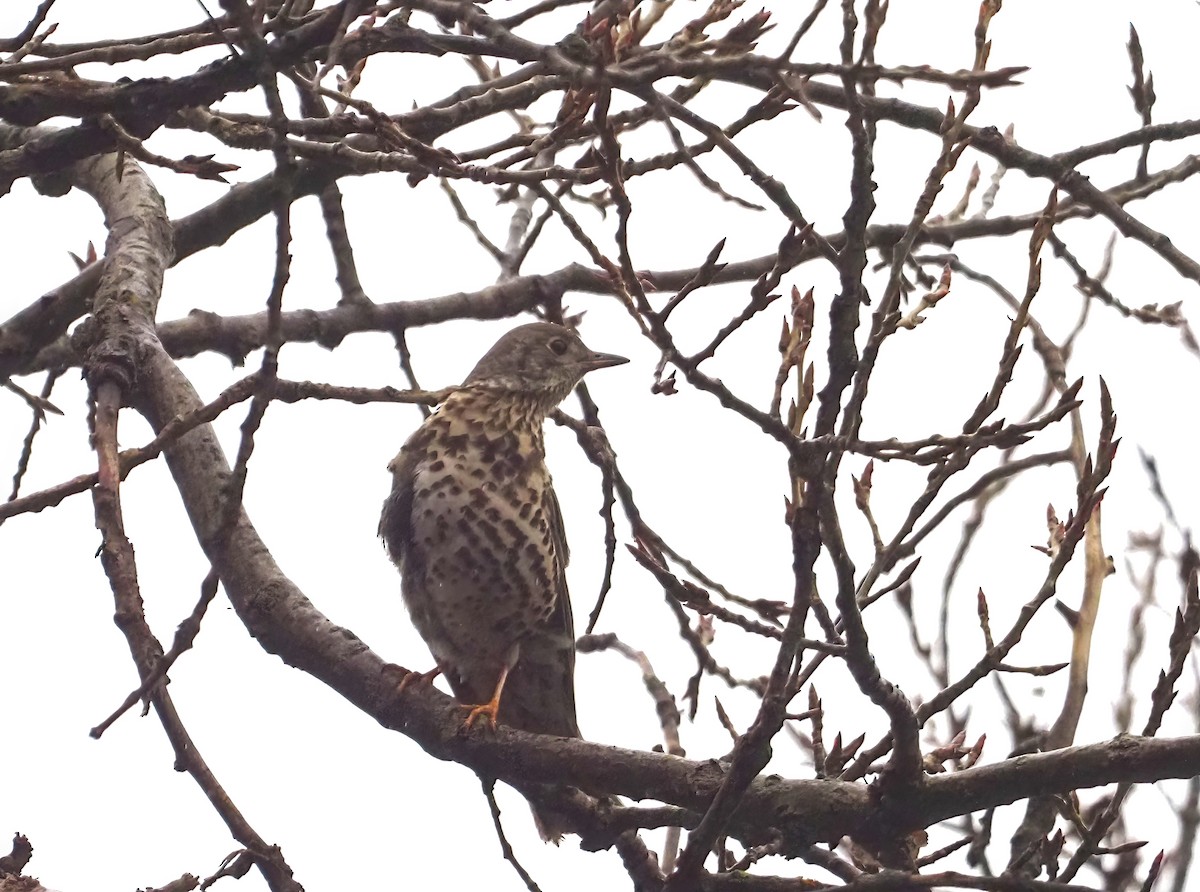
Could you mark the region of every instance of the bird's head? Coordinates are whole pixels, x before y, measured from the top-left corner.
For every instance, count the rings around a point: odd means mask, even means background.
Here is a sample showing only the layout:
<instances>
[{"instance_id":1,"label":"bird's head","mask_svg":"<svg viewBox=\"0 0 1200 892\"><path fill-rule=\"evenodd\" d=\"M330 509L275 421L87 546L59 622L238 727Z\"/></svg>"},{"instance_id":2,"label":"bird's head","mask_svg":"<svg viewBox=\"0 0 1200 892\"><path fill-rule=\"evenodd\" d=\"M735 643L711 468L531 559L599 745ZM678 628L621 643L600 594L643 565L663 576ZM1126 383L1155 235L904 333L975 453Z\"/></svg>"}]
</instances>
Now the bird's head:
<instances>
[{"instance_id":1,"label":"bird's head","mask_svg":"<svg viewBox=\"0 0 1200 892\"><path fill-rule=\"evenodd\" d=\"M588 371L622 364L628 361L625 357L591 351L576 333L566 327L551 323L537 322L520 326L506 333L479 361L464 383L469 386L532 397L548 411L564 399Z\"/></svg>"}]
</instances>

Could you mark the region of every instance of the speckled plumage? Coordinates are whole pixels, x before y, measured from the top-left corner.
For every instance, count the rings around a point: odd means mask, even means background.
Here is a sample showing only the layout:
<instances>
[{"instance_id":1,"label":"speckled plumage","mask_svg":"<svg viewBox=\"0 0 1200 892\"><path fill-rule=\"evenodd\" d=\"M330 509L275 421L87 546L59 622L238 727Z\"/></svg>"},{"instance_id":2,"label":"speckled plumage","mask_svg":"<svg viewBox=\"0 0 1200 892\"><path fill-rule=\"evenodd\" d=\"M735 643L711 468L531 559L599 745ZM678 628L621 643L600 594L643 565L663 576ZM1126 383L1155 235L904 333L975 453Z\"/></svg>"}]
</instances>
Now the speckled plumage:
<instances>
[{"instance_id":1,"label":"speckled plumage","mask_svg":"<svg viewBox=\"0 0 1200 892\"><path fill-rule=\"evenodd\" d=\"M546 414L565 398L587 371L624 362L624 358L591 352L569 329L547 323L535 323L510 330L480 361L461 387L412 435L392 462L393 488L384 505L379 532L401 572L403 597L413 620L459 701L468 705L488 704L507 669L496 717L500 722L529 732L578 737L573 686L574 631L565 575L568 553L559 507L544 460L543 424ZM551 816L538 814L543 835L553 839L563 832Z\"/></svg>"}]
</instances>

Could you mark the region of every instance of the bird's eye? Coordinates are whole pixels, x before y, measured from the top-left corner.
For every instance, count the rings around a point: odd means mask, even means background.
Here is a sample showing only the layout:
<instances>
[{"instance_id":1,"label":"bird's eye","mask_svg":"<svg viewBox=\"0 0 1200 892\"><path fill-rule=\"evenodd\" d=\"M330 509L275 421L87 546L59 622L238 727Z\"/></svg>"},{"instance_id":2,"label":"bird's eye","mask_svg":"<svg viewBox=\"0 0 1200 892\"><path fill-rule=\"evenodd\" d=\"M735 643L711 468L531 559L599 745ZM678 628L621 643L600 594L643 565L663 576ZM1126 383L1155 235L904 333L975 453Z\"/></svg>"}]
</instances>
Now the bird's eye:
<instances>
[{"instance_id":1,"label":"bird's eye","mask_svg":"<svg viewBox=\"0 0 1200 892\"><path fill-rule=\"evenodd\" d=\"M555 338L548 343L549 349L555 354L561 356L567 352L568 348L567 342L561 338Z\"/></svg>"}]
</instances>

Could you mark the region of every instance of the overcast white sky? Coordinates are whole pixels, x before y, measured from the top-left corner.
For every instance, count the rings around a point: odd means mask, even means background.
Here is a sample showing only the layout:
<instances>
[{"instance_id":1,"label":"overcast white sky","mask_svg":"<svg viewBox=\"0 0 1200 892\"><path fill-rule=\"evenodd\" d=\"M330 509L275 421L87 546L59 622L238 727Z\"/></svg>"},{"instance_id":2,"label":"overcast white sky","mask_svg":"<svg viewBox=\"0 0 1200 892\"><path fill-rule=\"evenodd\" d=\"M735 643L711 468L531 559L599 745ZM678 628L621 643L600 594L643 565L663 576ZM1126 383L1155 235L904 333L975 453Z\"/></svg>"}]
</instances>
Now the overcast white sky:
<instances>
[{"instance_id":1,"label":"overcast white sky","mask_svg":"<svg viewBox=\"0 0 1200 892\"><path fill-rule=\"evenodd\" d=\"M171 771L172 754L156 720L125 716L97 743L86 735L137 683L98 560L91 500L81 495L48 512L11 519L0 532L0 556L8 582L0 595L0 671L7 709L0 836L19 830L36 846L30 870L52 889L105 892L160 885L186 871L207 876L235 844L188 776ZM501 859L478 782L466 768L433 760L407 739L381 729L322 685L262 651L219 595L196 644L171 673L173 696L203 755L258 832L280 846L306 889L398 888L440 876L505 892L524 888ZM631 355L633 363L589 379L611 439L650 523L713 576L749 597L788 598L791 571L781 505L787 482L784 454L687 387L670 399L649 393L654 356L611 298L574 295L569 308L589 311L583 333L592 348ZM386 464L420 419L412 406L273 405L258 439L245 500L252 519L282 566L321 610L394 662L421 669L431 662L400 604L398 578L374 536ZM1136 128L1125 44L1132 19L1156 81L1156 121L1195 118L1195 44L1200 8L1183 0L1145 0L1137 5L1009 0L992 25L992 66L1031 65L1023 85L986 94L972 122L1008 126L1026 147L1048 154ZM1180 395L1195 390L1197 366L1170 330L1141 327L1097 306L1068 376L1084 376L1090 440L1097 430L1097 373L1112 387L1124 442L1105 507L1106 547L1120 559L1127 531L1159 523L1136 458L1138 446L1156 454L1186 525L1195 521L1194 422ZM991 380L1007 326L1005 307L959 280L928 322L886 351L871 394L867 435L909 437L957 430ZM413 189L397 174L342 182L365 290L376 302L422 298L482 287L495 279L494 263L463 232L434 180ZM649 270L697 265L717 239L727 236L726 260L766 253L786 230L778 217L724 205L680 171L633 183L635 265ZM998 518L960 576L964 641L975 647L974 591L988 591L997 628L1013 615L1043 575L1044 503L1069 508L1075 485L1066 469L1040 474L1002 500ZM192 607L207 569L162 462L140 467L122 489L150 624L164 641ZM1 319L74 274L68 254L105 241L100 215L84 195L49 200L21 181L4 200L0 263L8 274ZM762 167L780 177L820 232L840 231L850 153L838 112L818 124L799 110L763 127L744 146ZM195 307L232 315L261 309L274 263L269 219L168 271L159 318L179 318ZM633 665L607 653L578 660L580 724L587 739L646 749L661 742L659 725ZM895 0L877 50L880 63L969 67L976 4L956 0ZM570 577L577 621L591 610L603 567L598 478L567 434L549 430L549 452L573 547ZM646 651L677 696L694 668L652 579L622 559L600 628ZM521 859L544 890L624 888L628 882L613 853L581 854L571 838L558 850L539 844L520 797L501 791L506 826ZM60 43L159 31L196 20L192 0L58 1L52 14ZM310 345L284 348L283 376L368 386L403 385L388 336L362 334L334 353ZM27 493L91 469L83 383L69 373L53 395L67 416L49 420L22 490ZM878 133L876 221L906 222L938 144L883 123ZM461 323L409 334L418 375L428 388L457 383L508 323ZM285 307L329 307L339 299L315 198L294 208L293 270ZM465 75L457 59L369 64L363 95L394 111L447 94ZM769 400L781 306L747 326L714 365L714 373L759 406ZM1124 574L1114 577L1098 631L1093 691L1080 740L1108 737L1108 708L1131 595ZM1194 302L1193 289L1146 249L1121 241L1109 286L1129 304ZM755 701L706 679L699 722L682 730L689 757L720 757L731 744L712 716L715 693L743 729L754 715ZM1130 209L1200 258L1191 182ZM889 607L867 614L883 671L911 691L929 690ZM678 317L683 343L703 343L745 298L741 286L695 296ZM1045 285L1033 308L1054 336L1064 334L1079 309L1072 277L1047 257ZM151 170L174 219L210 203L228 187ZM1002 251L966 246L962 254L1020 293L1026 277L1024 235ZM210 150L245 166L230 181L254 179L270 162L171 131L155 135L150 147L169 155ZM875 509L886 530L920 482L900 468L876 468ZM15 467L28 410L0 391L0 475ZM762 674L774 655L721 628L719 653L739 676ZM827 701L826 727L877 733L880 720L854 695ZM509 211L485 187L461 186L462 197L494 239L503 242ZM1044 204L1049 184L1009 173L996 212L1025 212ZM1060 233L1095 270L1110 226L1096 221L1065 224ZM244 373L217 356L184 363L205 398ZM797 57L835 61L839 15L828 9ZM550 270L585 258L571 240L551 233L525 270ZM809 263L783 283L815 288L819 315L837 286L832 270ZM1147 680L1164 661L1168 609L1148 616ZM1020 415L1041 374L1027 350L1006 413ZM932 560L913 578L921 609L933 614L943 566ZM808 4L774 2L780 25L761 44L777 52ZM1136 152L1084 169L1102 187L1133 175ZM12 0L0 6L0 34L16 34L37 4ZM183 68L83 66L85 78L145 77ZM753 186L714 155L704 165L734 193L754 199ZM803 752L780 743L772 771L809 777ZM147 425L125 412L121 444L136 447L150 438ZM1187 147L1166 144L1151 151L1151 170L1176 162ZM951 207L974 157L969 151L937 209ZM234 409L217 426L232 450L245 408ZM943 107L944 90L909 87L900 96ZM1056 618L1047 611L1035 640L1062 643ZM1049 663L1066 656L1029 647L1018 662ZM1054 716L1059 688L1049 681L1042 716ZM1187 734L1191 720L1177 708L1167 730ZM692 18L705 4L679 0L676 19ZM958 529L951 521L933 553L942 555ZM193 67L219 54L215 49L173 63ZM232 97L226 108L255 108L258 97ZM1079 573L1068 573L1061 595L1070 604ZM499 16L525 3L495 1L487 9ZM240 881L242 890L266 888L256 873ZM1001 759L1007 742L997 738L986 756ZM1065 444L1066 429L1046 439L1046 449ZM720 90L705 109L721 119ZM599 234L614 222L585 218Z\"/></svg>"}]
</instances>

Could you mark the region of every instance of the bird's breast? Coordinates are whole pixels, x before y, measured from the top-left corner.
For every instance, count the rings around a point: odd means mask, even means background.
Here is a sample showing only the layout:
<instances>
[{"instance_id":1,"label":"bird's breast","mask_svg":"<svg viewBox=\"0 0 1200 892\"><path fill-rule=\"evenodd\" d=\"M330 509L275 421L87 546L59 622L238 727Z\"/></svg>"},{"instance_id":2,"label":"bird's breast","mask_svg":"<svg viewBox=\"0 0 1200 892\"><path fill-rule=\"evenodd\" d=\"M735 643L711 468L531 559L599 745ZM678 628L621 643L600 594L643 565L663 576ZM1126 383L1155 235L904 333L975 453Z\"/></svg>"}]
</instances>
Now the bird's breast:
<instances>
[{"instance_id":1,"label":"bird's breast","mask_svg":"<svg viewBox=\"0 0 1200 892\"><path fill-rule=\"evenodd\" d=\"M409 559L404 560L404 592L415 622L431 643L440 638L444 652L480 647L506 648L552 614L559 587L560 564L547 511L550 477L539 453L520 449L519 437L510 433L491 438L480 431L449 432L432 443L414 470Z\"/></svg>"}]
</instances>

